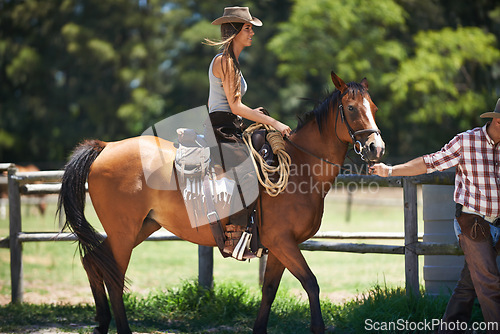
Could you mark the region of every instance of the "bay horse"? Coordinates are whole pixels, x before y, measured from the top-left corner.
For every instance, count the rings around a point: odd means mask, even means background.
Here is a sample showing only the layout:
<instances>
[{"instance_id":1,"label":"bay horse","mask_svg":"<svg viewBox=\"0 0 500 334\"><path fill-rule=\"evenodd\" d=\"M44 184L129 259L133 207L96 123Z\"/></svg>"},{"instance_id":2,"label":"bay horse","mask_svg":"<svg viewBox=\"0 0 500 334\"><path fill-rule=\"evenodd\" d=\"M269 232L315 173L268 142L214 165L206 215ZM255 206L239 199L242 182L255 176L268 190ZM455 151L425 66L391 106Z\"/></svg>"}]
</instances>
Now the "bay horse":
<instances>
[{"instance_id":1,"label":"bay horse","mask_svg":"<svg viewBox=\"0 0 500 334\"><path fill-rule=\"evenodd\" d=\"M169 158L175 155L174 143L153 137L138 137L107 143L97 140L85 141L77 147L65 168L57 210L64 208L66 215L66 226L77 235L82 262L88 276L96 307L96 319L98 324L93 333L107 333L111 319L111 311L108 304L107 289L118 333L131 333L124 308L123 297L125 275L133 249L155 231L163 227L183 239L200 245L211 246L216 245L208 224L195 228L190 224L182 195L179 190L158 190L147 186L140 155L149 152L154 159L158 159L158 148ZM313 236L319 230L324 207L324 198L339 173L351 141L366 161L375 162L380 160L384 152L385 146L375 121L376 108L370 97L366 78L359 83L353 82L347 84L332 71L331 76L336 90L317 107L303 117L286 142L286 149L295 168L290 174L287 190L274 198L262 192L257 216L264 217L258 223L262 243L269 251L262 292L262 300L253 329L253 333L266 333L270 310L285 268L289 270L300 282L307 293L311 312L311 332L324 333L325 327L320 308L318 283L297 245ZM104 241L84 217L85 193L85 183L87 179L89 193L97 215L107 235ZM162 169L162 177L168 182L175 182L171 165Z\"/></svg>"}]
</instances>

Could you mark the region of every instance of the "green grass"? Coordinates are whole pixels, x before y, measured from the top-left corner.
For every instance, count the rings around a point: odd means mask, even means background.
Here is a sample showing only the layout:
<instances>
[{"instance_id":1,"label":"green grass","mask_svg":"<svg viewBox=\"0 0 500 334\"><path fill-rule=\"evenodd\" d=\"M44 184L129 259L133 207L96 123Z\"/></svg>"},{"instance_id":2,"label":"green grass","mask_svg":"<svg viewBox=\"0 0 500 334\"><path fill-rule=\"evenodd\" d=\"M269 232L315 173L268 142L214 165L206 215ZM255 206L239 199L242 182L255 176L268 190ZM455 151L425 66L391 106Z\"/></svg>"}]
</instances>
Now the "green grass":
<instances>
[{"instance_id":1,"label":"green grass","mask_svg":"<svg viewBox=\"0 0 500 334\"><path fill-rule=\"evenodd\" d=\"M167 291L156 291L146 296L127 294L125 300L130 326L134 332L147 333L231 333L250 333L258 309L260 294L251 292L244 284L216 284L213 290L205 290L195 283L186 281L177 288L172 288ZM327 299L322 300L323 318L328 330L337 333L360 333L367 332L367 324L372 326L377 323L410 323L409 330L398 328L386 333L432 333L426 330L413 331L410 326L440 318L447 302L446 297L430 297L423 294L417 298L407 298L403 289L375 286L363 295L342 305L334 303ZM85 305L48 305L30 304L0 306L0 332L17 332L29 329L57 328L58 331L87 332L94 326L92 307ZM271 312L268 328L269 332L279 334L309 333L310 316L308 303L297 299L293 294L281 291L278 295ZM477 312L473 314L473 321L481 321L481 316ZM112 323L111 333L115 333L116 329ZM30 326L25 326L28 317Z\"/></svg>"},{"instance_id":2,"label":"green grass","mask_svg":"<svg viewBox=\"0 0 500 334\"><path fill-rule=\"evenodd\" d=\"M394 287L404 286L404 257L399 255L338 253L334 252L313 252L303 251L304 255L320 284L322 296L338 299L351 298L356 294L361 293L378 284ZM84 300L91 300L87 279L80 262L74 242L33 242L23 244L24 280L26 297L29 301L32 294L38 295L37 301L66 302L77 296ZM127 275L131 281L130 290L144 295L155 289L164 289L178 285L184 281L197 277L197 246L186 242L176 241L172 242L145 242L134 250ZM327 198L323 223L321 230L326 231L334 230L347 232L366 231L374 231L403 232L403 212L402 205L375 205L361 195L355 194L350 223L345 221L346 204L342 197L331 193ZM243 263L230 259L223 259L215 249L214 280L221 283L241 282L255 291L259 290L258 281L258 260ZM58 231L58 223L55 219L55 206L51 205L46 215L41 217L27 207L23 207L23 231ZM0 248L0 294L4 301L10 298L9 250ZM305 295L300 283L286 270L280 287L299 295L305 300ZM383 197L402 198L402 190L397 189L374 196ZM88 205L86 215L95 226L100 226L92 206ZM0 220L0 236L8 236L8 220ZM364 240L360 242L389 243L390 241L368 241ZM403 241L392 241L399 244Z\"/></svg>"},{"instance_id":3,"label":"green grass","mask_svg":"<svg viewBox=\"0 0 500 334\"><path fill-rule=\"evenodd\" d=\"M128 273L131 285L125 301L132 329L137 332L214 333L250 333L260 301L258 281L258 260L243 263L230 259L224 259L215 251L214 275L215 287L213 291L202 290L195 282L197 275L197 246L186 242L145 242L134 251ZM406 298L404 291L404 257L399 255L359 254L304 251L304 255L320 284L323 315L327 327L339 333L364 333L367 319L373 322L420 321L440 318L444 311L448 296L432 297L424 295L419 298ZM0 248L0 302L0 332L16 332L55 326L61 331L86 332L94 325L92 299L86 276L80 263L74 242L43 242L39 243L25 243L23 252L25 300L31 301L20 305L9 305L10 295L9 250ZM346 222L346 199L338 194L329 194L326 203L322 231L370 232L403 232L403 209L401 203L389 204L376 201L389 198L396 202L403 197L401 190L383 191L373 196L354 196L350 222ZM269 333L308 333L310 319L308 301L299 282L286 270L269 321ZM23 231L58 231L53 204L44 218L32 213L29 207L23 207ZM87 209L87 216L95 226L101 227L90 204ZM0 236L8 235L8 220L0 220ZM359 240L363 242L402 244L402 241L375 241ZM474 319L480 319L479 308L475 307Z\"/></svg>"}]
</instances>

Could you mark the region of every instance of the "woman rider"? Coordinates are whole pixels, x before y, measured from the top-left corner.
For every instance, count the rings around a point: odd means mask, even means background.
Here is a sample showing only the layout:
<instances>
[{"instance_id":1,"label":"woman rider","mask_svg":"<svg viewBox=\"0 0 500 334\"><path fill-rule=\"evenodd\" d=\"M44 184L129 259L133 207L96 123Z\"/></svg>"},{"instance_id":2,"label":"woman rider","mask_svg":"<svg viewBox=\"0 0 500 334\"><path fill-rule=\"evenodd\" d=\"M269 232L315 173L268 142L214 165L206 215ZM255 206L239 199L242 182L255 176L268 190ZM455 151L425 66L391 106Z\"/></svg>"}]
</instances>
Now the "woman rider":
<instances>
[{"instance_id":1,"label":"woman rider","mask_svg":"<svg viewBox=\"0 0 500 334\"><path fill-rule=\"evenodd\" d=\"M213 21L212 24L217 25L221 25L221 42L206 41L209 45L220 46L223 52L215 56L210 65L209 72L210 89L209 96L209 113L220 112L231 113L249 120L272 126L284 136L289 135L291 129L286 125L265 114L262 107L252 109L242 103L242 97L248 89L240 69L239 58L240 54L245 47L251 46L254 34L253 26L262 26L262 22L257 18L251 16L248 7L225 7L223 16Z\"/></svg>"},{"instance_id":2,"label":"woman rider","mask_svg":"<svg viewBox=\"0 0 500 334\"><path fill-rule=\"evenodd\" d=\"M213 21L212 25L221 25L221 41L217 42L206 39L205 41L208 45L221 47L222 51L213 58L208 71L210 86L208 105L209 109L209 119L218 143L234 143L234 148L241 146L242 140L243 125L242 118L252 121L272 126L284 136L289 136L291 128L269 116L262 107L253 109L242 103L242 97L248 88L241 71L238 59L243 49L251 45L254 34L253 26L262 26L262 22L250 14L248 7L225 7L223 16ZM232 216L229 221L237 231L243 231L246 227L247 217L244 209L243 214ZM232 164L225 161L225 171L236 163L240 159L235 158ZM231 252L231 244L227 252ZM238 240L233 240L230 244ZM237 156L238 152L233 154Z\"/></svg>"}]
</instances>

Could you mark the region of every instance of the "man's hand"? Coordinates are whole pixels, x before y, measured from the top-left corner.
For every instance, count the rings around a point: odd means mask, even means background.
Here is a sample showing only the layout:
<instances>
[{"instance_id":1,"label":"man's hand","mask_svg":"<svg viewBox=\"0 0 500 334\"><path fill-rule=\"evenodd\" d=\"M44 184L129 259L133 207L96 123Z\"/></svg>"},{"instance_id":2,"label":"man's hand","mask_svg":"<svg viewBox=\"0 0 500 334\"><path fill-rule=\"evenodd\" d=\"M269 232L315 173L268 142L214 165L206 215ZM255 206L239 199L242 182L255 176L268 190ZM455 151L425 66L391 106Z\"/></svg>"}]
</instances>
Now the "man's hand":
<instances>
[{"instance_id":1,"label":"man's hand","mask_svg":"<svg viewBox=\"0 0 500 334\"><path fill-rule=\"evenodd\" d=\"M369 167L369 171L368 169L370 175L377 175L383 177L387 177L392 175L389 175L392 170L392 166L388 166L383 163L378 163Z\"/></svg>"}]
</instances>

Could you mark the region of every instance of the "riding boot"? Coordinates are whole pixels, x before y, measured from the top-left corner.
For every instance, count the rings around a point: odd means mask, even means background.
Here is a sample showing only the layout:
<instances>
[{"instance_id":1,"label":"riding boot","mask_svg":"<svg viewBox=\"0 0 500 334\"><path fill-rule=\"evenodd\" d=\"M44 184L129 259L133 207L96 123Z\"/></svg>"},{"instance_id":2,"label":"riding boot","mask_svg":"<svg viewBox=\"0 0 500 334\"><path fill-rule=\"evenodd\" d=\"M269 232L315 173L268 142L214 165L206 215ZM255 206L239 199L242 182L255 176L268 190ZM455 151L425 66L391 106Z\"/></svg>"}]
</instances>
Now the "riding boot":
<instances>
[{"instance_id":1,"label":"riding boot","mask_svg":"<svg viewBox=\"0 0 500 334\"><path fill-rule=\"evenodd\" d=\"M224 252L231 254L235 258L239 260L243 260L255 258L257 256L251 252L250 247L250 241L252 235L246 232L246 227L240 226L241 225L228 224L226 226L226 230L225 234L226 238Z\"/></svg>"},{"instance_id":2,"label":"riding boot","mask_svg":"<svg viewBox=\"0 0 500 334\"><path fill-rule=\"evenodd\" d=\"M245 209L231 215L229 219L230 220L230 224L239 226L239 227L243 228L243 230L247 227L248 223L248 211L249 210Z\"/></svg>"}]
</instances>

